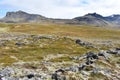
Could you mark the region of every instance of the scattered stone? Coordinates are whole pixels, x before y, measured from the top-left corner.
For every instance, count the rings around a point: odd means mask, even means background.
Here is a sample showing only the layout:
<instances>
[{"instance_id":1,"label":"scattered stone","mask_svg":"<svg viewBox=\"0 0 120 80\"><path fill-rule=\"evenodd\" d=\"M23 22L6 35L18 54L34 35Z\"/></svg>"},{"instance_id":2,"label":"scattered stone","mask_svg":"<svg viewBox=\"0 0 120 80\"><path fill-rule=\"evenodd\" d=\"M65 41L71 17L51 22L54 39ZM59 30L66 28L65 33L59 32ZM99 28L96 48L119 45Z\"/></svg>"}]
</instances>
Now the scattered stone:
<instances>
[{"instance_id":1,"label":"scattered stone","mask_svg":"<svg viewBox=\"0 0 120 80\"><path fill-rule=\"evenodd\" d=\"M16 42L15 45L20 47L21 46L22 46L26 44L20 42Z\"/></svg>"},{"instance_id":2,"label":"scattered stone","mask_svg":"<svg viewBox=\"0 0 120 80\"><path fill-rule=\"evenodd\" d=\"M84 42L79 39L78 38L75 42L75 43L85 47L88 48L94 48L94 47L91 43L87 42Z\"/></svg>"}]
</instances>

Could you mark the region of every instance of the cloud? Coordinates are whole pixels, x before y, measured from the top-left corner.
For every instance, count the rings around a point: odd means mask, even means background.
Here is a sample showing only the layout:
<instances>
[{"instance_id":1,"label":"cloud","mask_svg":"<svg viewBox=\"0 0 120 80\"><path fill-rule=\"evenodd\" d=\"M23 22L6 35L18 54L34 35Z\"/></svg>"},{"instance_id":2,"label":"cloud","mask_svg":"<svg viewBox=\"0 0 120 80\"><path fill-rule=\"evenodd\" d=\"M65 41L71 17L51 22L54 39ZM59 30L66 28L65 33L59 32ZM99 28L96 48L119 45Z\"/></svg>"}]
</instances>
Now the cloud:
<instances>
[{"instance_id":1,"label":"cloud","mask_svg":"<svg viewBox=\"0 0 120 80\"><path fill-rule=\"evenodd\" d=\"M1 10L5 10L4 9L5 6L9 6L8 9L11 10L21 10L31 13L40 14L48 17L55 18L72 18L77 16L81 16L87 13L89 13L96 12L105 16L107 15L116 14L120 14L120 0L0 0L0 5L4 5L3 6Z\"/></svg>"}]
</instances>

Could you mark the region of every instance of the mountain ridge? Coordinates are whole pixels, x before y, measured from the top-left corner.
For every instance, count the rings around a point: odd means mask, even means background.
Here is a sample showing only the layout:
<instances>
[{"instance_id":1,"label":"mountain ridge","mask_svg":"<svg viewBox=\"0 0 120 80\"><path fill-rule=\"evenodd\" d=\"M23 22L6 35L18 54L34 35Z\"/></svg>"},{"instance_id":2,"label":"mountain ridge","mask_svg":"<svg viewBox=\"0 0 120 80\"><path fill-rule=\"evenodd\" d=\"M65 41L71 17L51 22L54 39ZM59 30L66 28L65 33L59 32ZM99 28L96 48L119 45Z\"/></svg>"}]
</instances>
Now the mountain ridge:
<instances>
[{"instance_id":1,"label":"mountain ridge","mask_svg":"<svg viewBox=\"0 0 120 80\"><path fill-rule=\"evenodd\" d=\"M70 24L83 25L83 24L87 25L102 26L120 26L120 16L119 14L115 14L111 16L105 16L105 17L99 14L95 13L90 13L86 14L83 16L76 17L72 19L60 19L48 18L44 16L37 14L30 14L26 12L19 10L20 11L12 12L7 12L5 18L4 16L1 20L0 18L0 22L11 23L24 23L35 22L33 23L38 22L49 22L63 24Z\"/></svg>"}]
</instances>

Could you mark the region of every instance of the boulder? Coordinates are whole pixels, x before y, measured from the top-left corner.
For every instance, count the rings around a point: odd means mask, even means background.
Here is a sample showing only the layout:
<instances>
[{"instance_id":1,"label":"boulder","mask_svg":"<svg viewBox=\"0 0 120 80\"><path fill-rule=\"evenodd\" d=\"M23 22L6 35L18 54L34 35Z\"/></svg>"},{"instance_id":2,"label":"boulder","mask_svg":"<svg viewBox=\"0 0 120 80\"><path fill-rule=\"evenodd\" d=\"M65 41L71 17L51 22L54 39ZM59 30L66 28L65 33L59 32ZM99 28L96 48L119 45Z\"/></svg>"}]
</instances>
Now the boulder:
<instances>
[{"instance_id":1,"label":"boulder","mask_svg":"<svg viewBox=\"0 0 120 80\"><path fill-rule=\"evenodd\" d=\"M34 74L28 74L27 77L29 79L33 78L34 76Z\"/></svg>"},{"instance_id":2,"label":"boulder","mask_svg":"<svg viewBox=\"0 0 120 80\"><path fill-rule=\"evenodd\" d=\"M98 59L98 56L93 52L88 52L86 55L87 60Z\"/></svg>"},{"instance_id":3,"label":"boulder","mask_svg":"<svg viewBox=\"0 0 120 80\"><path fill-rule=\"evenodd\" d=\"M66 76L62 73L65 72L61 69L56 71L55 71L54 75L53 73L51 79L56 80L66 80Z\"/></svg>"},{"instance_id":4,"label":"boulder","mask_svg":"<svg viewBox=\"0 0 120 80\"><path fill-rule=\"evenodd\" d=\"M80 44L82 41L79 39L78 38L75 42L77 43L75 44Z\"/></svg>"}]
</instances>

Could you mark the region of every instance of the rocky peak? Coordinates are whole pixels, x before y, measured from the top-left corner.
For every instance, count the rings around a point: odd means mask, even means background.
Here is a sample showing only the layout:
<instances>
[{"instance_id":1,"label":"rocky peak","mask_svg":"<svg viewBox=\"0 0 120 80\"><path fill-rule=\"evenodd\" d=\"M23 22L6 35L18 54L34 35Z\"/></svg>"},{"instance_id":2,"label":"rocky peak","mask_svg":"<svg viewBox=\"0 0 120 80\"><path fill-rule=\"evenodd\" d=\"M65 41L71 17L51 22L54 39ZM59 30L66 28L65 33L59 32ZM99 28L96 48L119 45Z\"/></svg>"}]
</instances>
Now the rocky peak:
<instances>
[{"instance_id":1,"label":"rocky peak","mask_svg":"<svg viewBox=\"0 0 120 80\"><path fill-rule=\"evenodd\" d=\"M20 10L19 11L13 12L7 12L6 16L1 20L4 22L38 22L42 20L45 20L47 18L45 17L40 15L34 14L30 14Z\"/></svg>"},{"instance_id":2,"label":"rocky peak","mask_svg":"<svg viewBox=\"0 0 120 80\"><path fill-rule=\"evenodd\" d=\"M86 24L98 26L104 26L109 25L109 22L106 21L103 16L100 15L96 13L89 13L83 16L74 18L74 19L78 21L82 24Z\"/></svg>"},{"instance_id":3,"label":"rocky peak","mask_svg":"<svg viewBox=\"0 0 120 80\"><path fill-rule=\"evenodd\" d=\"M29 14L20 10L19 11L13 12L7 12L6 16L4 17L8 17L12 18L13 16L13 18L19 16L19 17L23 15L29 15Z\"/></svg>"},{"instance_id":4,"label":"rocky peak","mask_svg":"<svg viewBox=\"0 0 120 80\"><path fill-rule=\"evenodd\" d=\"M103 20L103 16L99 15L101 14L93 13L89 13L85 15L85 17L89 17L92 16L90 17L102 18Z\"/></svg>"}]
</instances>

